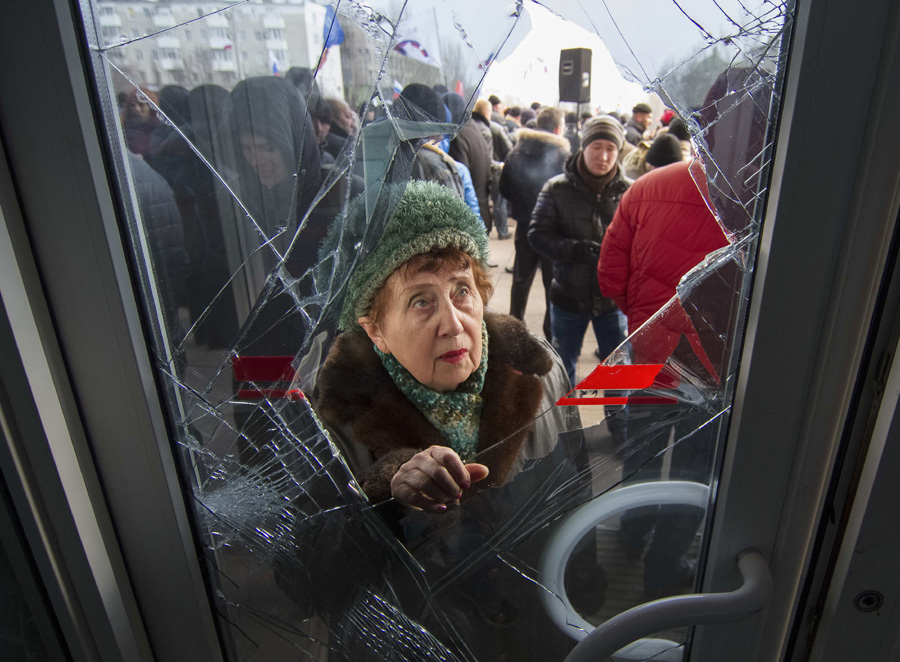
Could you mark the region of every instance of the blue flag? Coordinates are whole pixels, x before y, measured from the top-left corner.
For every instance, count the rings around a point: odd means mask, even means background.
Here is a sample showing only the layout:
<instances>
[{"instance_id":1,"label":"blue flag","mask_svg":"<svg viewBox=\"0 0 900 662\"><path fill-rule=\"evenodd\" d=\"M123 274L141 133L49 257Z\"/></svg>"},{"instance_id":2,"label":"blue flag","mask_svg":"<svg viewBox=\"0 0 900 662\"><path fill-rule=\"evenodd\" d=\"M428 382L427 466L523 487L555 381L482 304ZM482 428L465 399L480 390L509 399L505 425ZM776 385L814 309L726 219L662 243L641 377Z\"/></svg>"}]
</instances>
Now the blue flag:
<instances>
[{"instance_id":1,"label":"blue flag","mask_svg":"<svg viewBox=\"0 0 900 662\"><path fill-rule=\"evenodd\" d=\"M344 33L336 17L334 9L329 4L326 8L326 16L323 29L324 49L341 44L344 40Z\"/></svg>"}]
</instances>

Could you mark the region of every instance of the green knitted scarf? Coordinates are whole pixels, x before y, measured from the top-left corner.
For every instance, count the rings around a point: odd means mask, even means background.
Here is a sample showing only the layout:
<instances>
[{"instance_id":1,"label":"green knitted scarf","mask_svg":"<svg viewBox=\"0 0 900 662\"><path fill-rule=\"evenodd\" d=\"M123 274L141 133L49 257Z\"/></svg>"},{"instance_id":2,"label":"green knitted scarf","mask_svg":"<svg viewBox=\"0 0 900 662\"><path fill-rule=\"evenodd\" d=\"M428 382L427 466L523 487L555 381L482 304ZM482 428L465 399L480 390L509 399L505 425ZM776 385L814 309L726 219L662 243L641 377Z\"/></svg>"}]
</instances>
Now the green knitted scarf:
<instances>
[{"instance_id":1,"label":"green knitted scarf","mask_svg":"<svg viewBox=\"0 0 900 662\"><path fill-rule=\"evenodd\" d=\"M482 328L482 354L479 366L456 390L446 393L439 393L429 389L416 380L391 354L385 354L375 347L376 352L391 377L400 390L439 431L449 447L455 451L465 463L476 454L483 401L481 394L487 369L488 351L488 338L486 326L483 321Z\"/></svg>"}]
</instances>

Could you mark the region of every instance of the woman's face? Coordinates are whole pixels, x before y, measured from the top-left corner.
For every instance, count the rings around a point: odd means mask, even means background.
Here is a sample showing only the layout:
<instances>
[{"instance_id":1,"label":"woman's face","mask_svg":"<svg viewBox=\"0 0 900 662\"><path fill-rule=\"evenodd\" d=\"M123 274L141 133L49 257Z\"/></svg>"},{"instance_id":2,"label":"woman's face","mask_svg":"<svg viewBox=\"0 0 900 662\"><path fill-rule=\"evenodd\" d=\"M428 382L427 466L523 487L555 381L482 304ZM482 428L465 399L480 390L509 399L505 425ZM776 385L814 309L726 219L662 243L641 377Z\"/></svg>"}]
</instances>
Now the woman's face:
<instances>
[{"instance_id":1,"label":"woman's face","mask_svg":"<svg viewBox=\"0 0 900 662\"><path fill-rule=\"evenodd\" d=\"M403 269L396 270L383 285L387 290L387 304L377 323L366 317L359 318L359 323L380 350L393 355L421 384L437 392L453 391L474 372L480 363L482 352L482 324L484 304L475 285L471 271L446 262L438 271L409 274Z\"/></svg>"},{"instance_id":2,"label":"woman's face","mask_svg":"<svg viewBox=\"0 0 900 662\"><path fill-rule=\"evenodd\" d=\"M252 169L257 175L262 185L267 188L272 188L289 178L291 174L287 165L286 159L281 151L273 142L266 138L253 133L245 132L240 134L239 141L243 155Z\"/></svg>"}]
</instances>

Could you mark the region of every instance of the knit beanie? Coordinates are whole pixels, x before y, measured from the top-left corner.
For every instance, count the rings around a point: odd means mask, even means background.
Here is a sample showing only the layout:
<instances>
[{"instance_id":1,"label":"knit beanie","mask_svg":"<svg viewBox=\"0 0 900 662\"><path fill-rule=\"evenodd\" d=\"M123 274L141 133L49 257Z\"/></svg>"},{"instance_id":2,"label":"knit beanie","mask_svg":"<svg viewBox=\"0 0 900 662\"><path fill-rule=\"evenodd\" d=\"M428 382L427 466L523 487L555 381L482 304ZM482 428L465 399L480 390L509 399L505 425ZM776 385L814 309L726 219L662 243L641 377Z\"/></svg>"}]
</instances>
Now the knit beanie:
<instances>
[{"instance_id":1,"label":"knit beanie","mask_svg":"<svg viewBox=\"0 0 900 662\"><path fill-rule=\"evenodd\" d=\"M673 136L682 141L690 141L690 134L683 120L677 117L670 122L668 133Z\"/></svg>"},{"instance_id":2,"label":"knit beanie","mask_svg":"<svg viewBox=\"0 0 900 662\"><path fill-rule=\"evenodd\" d=\"M625 140L625 132L621 123L615 118L609 115L598 115L587 120L582 129L582 138L581 149L583 150L591 142L598 139L602 139L607 140L615 144L620 151Z\"/></svg>"},{"instance_id":3,"label":"knit beanie","mask_svg":"<svg viewBox=\"0 0 900 662\"><path fill-rule=\"evenodd\" d=\"M681 161L683 157L680 140L667 132L658 136L653 142L646 154L645 158L645 162L655 167L660 167Z\"/></svg>"},{"instance_id":4,"label":"knit beanie","mask_svg":"<svg viewBox=\"0 0 900 662\"><path fill-rule=\"evenodd\" d=\"M452 247L462 250L486 268L489 256L488 242L483 223L458 196L445 187L433 182L409 181L403 190L403 185L396 185L390 194L402 194L375 248L357 265L349 281L339 323L340 330L358 329L358 318L368 314L375 295L395 270L412 257L432 250ZM364 213L364 204L351 205L351 213Z\"/></svg>"}]
</instances>

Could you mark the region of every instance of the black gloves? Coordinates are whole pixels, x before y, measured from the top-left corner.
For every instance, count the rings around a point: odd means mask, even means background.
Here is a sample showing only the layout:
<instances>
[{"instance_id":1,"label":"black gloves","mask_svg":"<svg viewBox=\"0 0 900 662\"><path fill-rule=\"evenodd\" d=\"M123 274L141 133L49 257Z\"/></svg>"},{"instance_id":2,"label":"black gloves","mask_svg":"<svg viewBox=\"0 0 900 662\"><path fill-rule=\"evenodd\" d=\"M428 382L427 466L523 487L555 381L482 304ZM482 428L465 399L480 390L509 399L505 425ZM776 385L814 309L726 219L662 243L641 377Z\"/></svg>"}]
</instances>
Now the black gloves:
<instances>
[{"instance_id":1,"label":"black gloves","mask_svg":"<svg viewBox=\"0 0 900 662\"><path fill-rule=\"evenodd\" d=\"M589 240L578 240L574 246L573 253L575 262L595 263L598 261L601 247L600 243Z\"/></svg>"}]
</instances>

